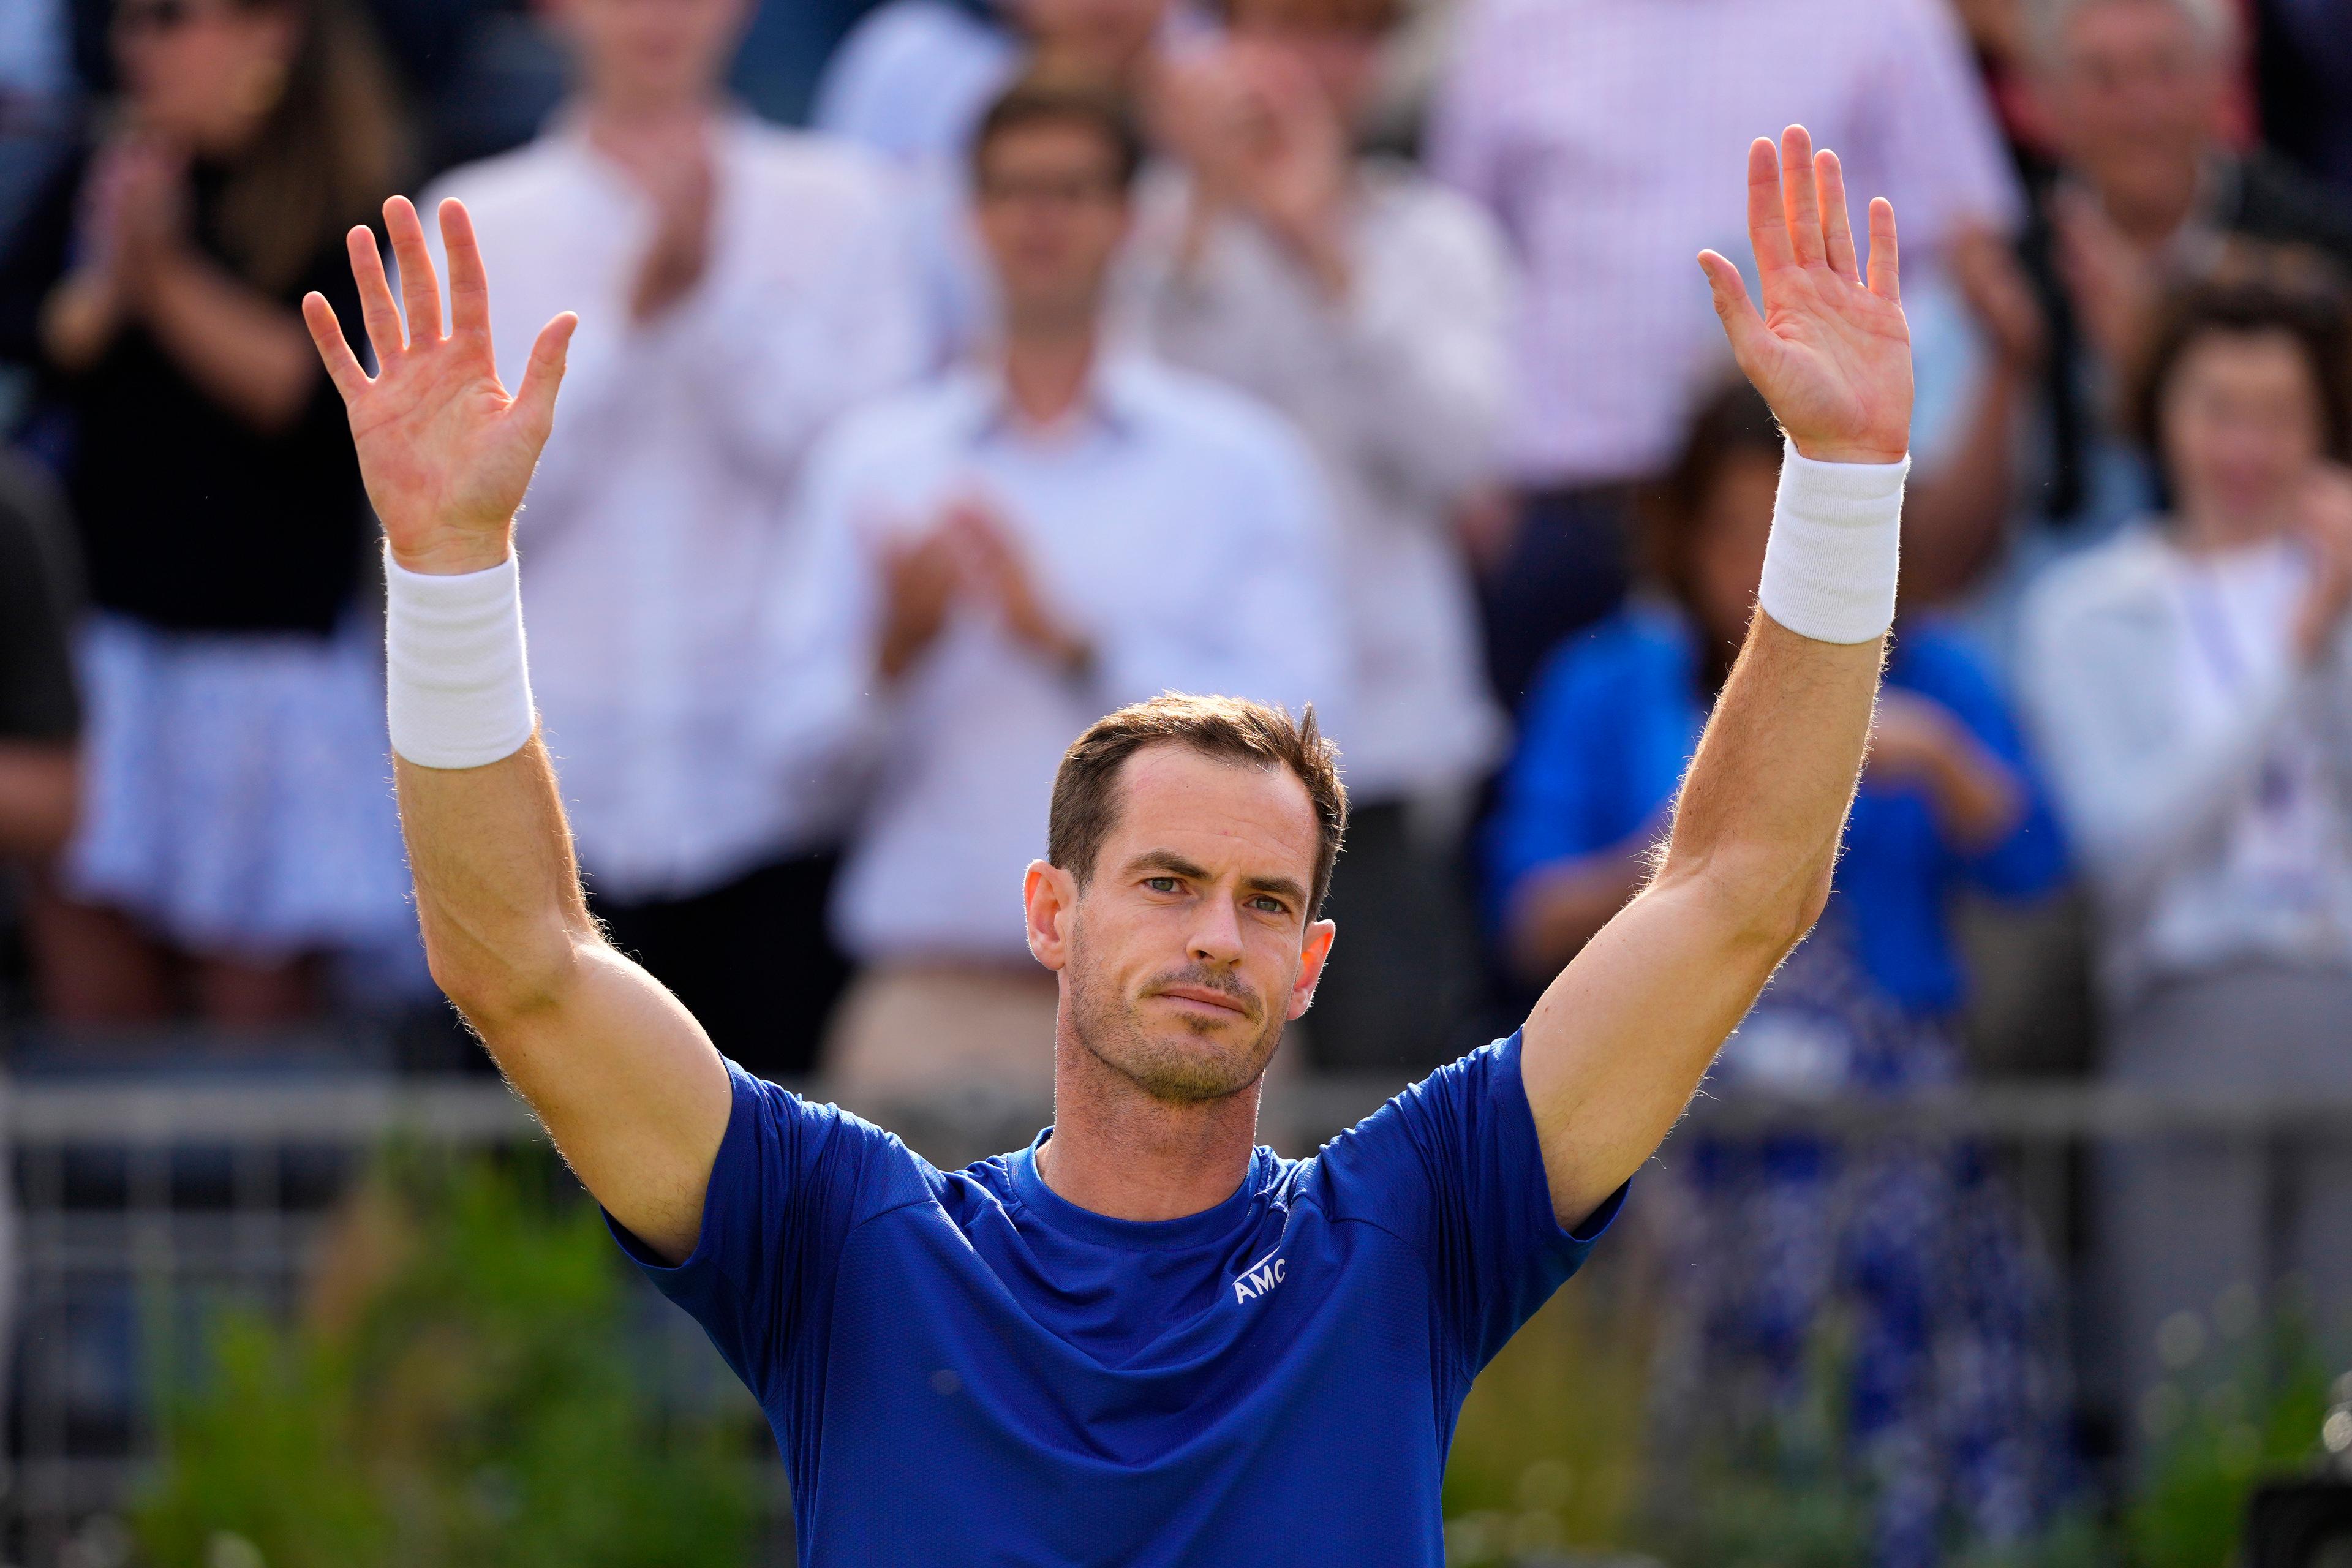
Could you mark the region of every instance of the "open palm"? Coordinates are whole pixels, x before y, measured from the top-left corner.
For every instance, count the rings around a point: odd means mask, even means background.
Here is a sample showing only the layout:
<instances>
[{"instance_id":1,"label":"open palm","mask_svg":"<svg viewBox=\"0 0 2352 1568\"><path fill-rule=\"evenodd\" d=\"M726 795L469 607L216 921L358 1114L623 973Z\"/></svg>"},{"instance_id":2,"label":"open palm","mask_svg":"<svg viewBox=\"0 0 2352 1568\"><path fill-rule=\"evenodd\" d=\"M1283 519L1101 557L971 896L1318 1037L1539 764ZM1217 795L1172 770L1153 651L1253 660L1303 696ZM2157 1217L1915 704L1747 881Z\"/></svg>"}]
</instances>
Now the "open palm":
<instances>
[{"instance_id":1,"label":"open palm","mask_svg":"<svg viewBox=\"0 0 2352 1568\"><path fill-rule=\"evenodd\" d=\"M352 230L348 247L379 373L372 379L358 362L329 303L315 291L303 300L304 318L346 407L366 487L397 563L420 573L462 573L496 565L509 551L511 524L551 426L556 393L576 316L567 311L547 324L535 342L520 390L510 395L497 375L491 343L486 277L468 215L457 200L444 201L438 212L450 274L451 328L442 331L439 285L417 214L406 198L394 197L383 206L386 225L400 268L407 331L373 240L365 227Z\"/></svg>"},{"instance_id":2,"label":"open palm","mask_svg":"<svg viewBox=\"0 0 2352 1568\"><path fill-rule=\"evenodd\" d=\"M1894 462L1907 452L1914 385L1907 327L1900 303L1894 210L1883 197L1870 203L1867 278L1858 263L1839 161L1827 150L1815 154L1804 127L1787 128L1778 153L1768 138L1750 144L1748 168L1748 224L1763 298L1760 318L1734 264L1712 249L1699 255L1738 365L1766 399L1801 454L1823 461Z\"/></svg>"}]
</instances>

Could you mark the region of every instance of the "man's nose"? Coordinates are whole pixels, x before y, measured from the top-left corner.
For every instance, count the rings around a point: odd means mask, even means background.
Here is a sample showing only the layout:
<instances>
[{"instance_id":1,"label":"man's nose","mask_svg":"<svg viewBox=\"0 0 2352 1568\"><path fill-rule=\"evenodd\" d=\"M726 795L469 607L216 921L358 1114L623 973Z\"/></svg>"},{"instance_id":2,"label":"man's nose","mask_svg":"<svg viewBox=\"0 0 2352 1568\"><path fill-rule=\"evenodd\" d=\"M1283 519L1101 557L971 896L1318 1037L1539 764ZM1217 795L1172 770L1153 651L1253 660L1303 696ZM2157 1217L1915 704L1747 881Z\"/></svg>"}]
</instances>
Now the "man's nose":
<instances>
[{"instance_id":1,"label":"man's nose","mask_svg":"<svg viewBox=\"0 0 2352 1568\"><path fill-rule=\"evenodd\" d=\"M1228 900L1220 898L1202 900L1191 940L1191 952L1199 962L1229 964L1239 961L1243 949L1237 913Z\"/></svg>"}]
</instances>

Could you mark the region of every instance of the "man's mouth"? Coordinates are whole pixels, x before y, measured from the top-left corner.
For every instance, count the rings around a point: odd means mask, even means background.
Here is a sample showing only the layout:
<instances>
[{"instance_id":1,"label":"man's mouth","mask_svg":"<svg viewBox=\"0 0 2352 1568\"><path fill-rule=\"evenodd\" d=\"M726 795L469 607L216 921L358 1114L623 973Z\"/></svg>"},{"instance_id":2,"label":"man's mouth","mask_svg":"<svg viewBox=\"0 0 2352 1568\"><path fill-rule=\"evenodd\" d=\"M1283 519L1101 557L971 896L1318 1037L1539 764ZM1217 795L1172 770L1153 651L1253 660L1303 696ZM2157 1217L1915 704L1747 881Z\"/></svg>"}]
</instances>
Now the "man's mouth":
<instances>
[{"instance_id":1,"label":"man's mouth","mask_svg":"<svg viewBox=\"0 0 2352 1568\"><path fill-rule=\"evenodd\" d=\"M1250 1017L1250 1009L1240 997L1213 987L1190 984L1179 984L1159 988L1152 994L1192 1006L1240 1017Z\"/></svg>"}]
</instances>

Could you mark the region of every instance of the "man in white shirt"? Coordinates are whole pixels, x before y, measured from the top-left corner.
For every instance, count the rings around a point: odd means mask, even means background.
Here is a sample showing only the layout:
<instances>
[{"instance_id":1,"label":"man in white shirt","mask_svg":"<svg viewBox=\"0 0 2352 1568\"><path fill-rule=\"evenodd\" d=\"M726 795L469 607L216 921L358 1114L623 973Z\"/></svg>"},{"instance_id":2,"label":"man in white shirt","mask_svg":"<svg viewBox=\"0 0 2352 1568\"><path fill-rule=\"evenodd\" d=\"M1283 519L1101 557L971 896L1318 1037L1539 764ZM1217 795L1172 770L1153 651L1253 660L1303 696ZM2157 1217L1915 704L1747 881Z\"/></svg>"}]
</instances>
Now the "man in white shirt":
<instances>
[{"instance_id":1,"label":"man in white shirt","mask_svg":"<svg viewBox=\"0 0 2352 1568\"><path fill-rule=\"evenodd\" d=\"M1335 501L1347 641L1356 699L1346 745L1351 837L1331 890L1331 910L1350 934L1319 984L1311 1048L1327 1068L1432 1067L1453 1057L1478 1001L1477 937L1459 876L1462 825L1505 732L1480 665L1474 591L1454 520L1470 493L1498 477L1499 436L1508 388L1509 264L1498 226L1478 205L1392 157L1355 158L1351 141L1372 107L1385 43L1405 9L1397 0L1230 0L1227 40L1171 62L1158 98L1164 143L1179 161L1147 180L1134 254L1142 318L1163 355L1256 394L1296 421L1315 448Z\"/></svg>"},{"instance_id":2,"label":"man in white shirt","mask_svg":"<svg viewBox=\"0 0 2352 1568\"><path fill-rule=\"evenodd\" d=\"M562 0L555 16L574 49L579 92L548 132L521 150L452 173L430 197L461 196L509 298L494 348L502 374L519 378L531 342L516 324L567 309L581 316L565 412L530 490L520 545L533 561L528 614L544 668L537 691L551 748L564 759L568 805L592 891L614 936L703 1018L723 1050L775 1075L804 1073L844 973L822 924L840 814L776 737L800 731L762 658L784 559L786 503L803 455L819 430L854 403L907 379L921 361L917 310L885 174L861 153L760 124L722 101L718 82L750 9L745 0Z\"/></svg>"},{"instance_id":3,"label":"man in white shirt","mask_svg":"<svg viewBox=\"0 0 2352 1568\"><path fill-rule=\"evenodd\" d=\"M865 1103L958 1079L1042 1090L1050 1083L1056 986L1028 955L1020 904L1007 894L1044 841L1043 801L1066 745L1100 714L1164 689L1234 692L1339 718L1344 707L1325 498L1310 451L1279 417L1232 392L1105 344L1100 325L1109 269L1125 235L1139 144L1119 102L1084 88L1024 85L1011 89L984 116L972 155L978 226L1003 301L1003 344L992 356L862 410L831 432L809 460L801 520L814 556L801 577L805 657L793 680L850 715L874 780L835 893L835 930L864 968L836 1022L824 1058L835 1089Z\"/></svg>"},{"instance_id":4,"label":"man in white shirt","mask_svg":"<svg viewBox=\"0 0 2352 1568\"><path fill-rule=\"evenodd\" d=\"M1496 214L1525 270L1524 305L1513 335L1517 374L1506 461L1526 501L1516 551L1489 582L1489 654L1498 689L1515 703L1542 657L1562 636L1611 609L1625 581L1624 500L1665 462L1690 407L1728 373L1717 322L1677 277L1701 247L1736 251L1726 214L1738 214L1736 173L1718 155L1751 124L1801 122L1843 155L1852 190L1887 195L1903 213L1906 255L1929 263L1967 228L2014 231L2023 208L1959 29L1941 0L1469 0L1454 62L1433 105L1429 153L1433 171Z\"/></svg>"}]
</instances>

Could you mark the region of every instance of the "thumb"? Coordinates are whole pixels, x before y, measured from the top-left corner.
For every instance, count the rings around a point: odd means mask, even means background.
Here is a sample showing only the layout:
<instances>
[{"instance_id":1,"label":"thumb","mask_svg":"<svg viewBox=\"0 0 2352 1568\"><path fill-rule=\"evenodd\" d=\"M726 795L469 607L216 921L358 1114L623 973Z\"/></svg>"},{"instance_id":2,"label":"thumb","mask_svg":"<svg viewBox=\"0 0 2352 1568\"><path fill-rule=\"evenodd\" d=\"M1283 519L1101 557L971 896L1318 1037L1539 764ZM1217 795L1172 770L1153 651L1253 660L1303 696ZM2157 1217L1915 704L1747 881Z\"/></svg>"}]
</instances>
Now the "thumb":
<instances>
[{"instance_id":1,"label":"thumb","mask_svg":"<svg viewBox=\"0 0 2352 1568\"><path fill-rule=\"evenodd\" d=\"M563 374L570 341L579 321L575 312L565 311L553 318L541 331L530 353L520 386L514 398L513 410L542 443L551 427L557 389Z\"/></svg>"},{"instance_id":2,"label":"thumb","mask_svg":"<svg viewBox=\"0 0 2352 1568\"><path fill-rule=\"evenodd\" d=\"M1723 325L1736 361L1751 380L1755 379L1771 335L1748 296L1746 286L1735 264L1710 248L1700 252L1697 258L1709 284L1714 307Z\"/></svg>"}]
</instances>

